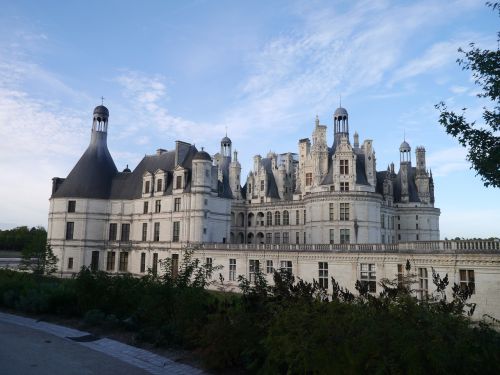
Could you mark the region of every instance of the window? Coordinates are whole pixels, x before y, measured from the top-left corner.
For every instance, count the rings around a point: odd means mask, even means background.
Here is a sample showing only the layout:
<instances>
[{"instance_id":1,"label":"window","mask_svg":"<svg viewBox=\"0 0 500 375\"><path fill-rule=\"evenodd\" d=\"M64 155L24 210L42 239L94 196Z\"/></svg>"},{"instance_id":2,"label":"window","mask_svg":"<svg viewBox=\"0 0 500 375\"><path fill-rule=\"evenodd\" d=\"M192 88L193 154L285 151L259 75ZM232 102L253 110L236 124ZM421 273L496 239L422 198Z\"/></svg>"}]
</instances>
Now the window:
<instances>
[{"instance_id":1,"label":"window","mask_svg":"<svg viewBox=\"0 0 500 375\"><path fill-rule=\"evenodd\" d=\"M416 224L416 230L420 229L419 228L419 224L417 222Z\"/></svg>"},{"instance_id":2,"label":"window","mask_svg":"<svg viewBox=\"0 0 500 375\"><path fill-rule=\"evenodd\" d=\"M286 209L283 213L283 225L289 225L289 213Z\"/></svg>"},{"instance_id":3,"label":"window","mask_svg":"<svg viewBox=\"0 0 500 375\"><path fill-rule=\"evenodd\" d=\"M157 182L157 192L161 192L162 190L162 179L158 179Z\"/></svg>"},{"instance_id":4,"label":"window","mask_svg":"<svg viewBox=\"0 0 500 375\"><path fill-rule=\"evenodd\" d=\"M97 271L99 268L99 251L92 251L91 258L91 262L90 267L92 271Z\"/></svg>"},{"instance_id":5,"label":"window","mask_svg":"<svg viewBox=\"0 0 500 375\"><path fill-rule=\"evenodd\" d=\"M286 272L290 274L292 274L292 261L286 260L284 260L280 262L280 268L281 272Z\"/></svg>"},{"instance_id":6,"label":"window","mask_svg":"<svg viewBox=\"0 0 500 375\"><path fill-rule=\"evenodd\" d=\"M383 214L380 215L381 228L385 229L385 219Z\"/></svg>"},{"instance_id":7,"label":"window","mask_svg":"<svg viewBox=\"0 0 500 375\"><path fill-rule=\"evenodd\" d=\"M460 287L464 288L467 286L469 287L473 295L474 293L475 295L475 281L474 270L467 270L461 269L459 270L460 282Z\"/></svg>"},{"instance_id":8,"label":"window","mask_svg":"<svg viewBox=\"0 0 500 375\"><path fill-rule=\"evenodd\" d=\"M288 244L289 242L289 233L287 232L283 232L283 244Z\"/></svg>"},{"instance_id":9,"label":"window","mask_svg":"<svg viewBox=\"0 0 500 375\"><path fill-rule=\"evenodd\" d=\"M208 204L208 199L205 198L204 201L204 205L207 206Z\"/></svg>"},{"instance_id":10,"label":"window","mask_svg":"<svg viewBox=\"0 0 500 375\"><path fill-rule=\"evenodd\" d=\"M252 185L250 184L248 184L248 193L251 194L252 192Z\"/></svg>"},{"instance_id":11,"label":"window","mask_svg":"<svg viewBox=\"0 0 500 375\"><path fill-rule=\"evenodd\" d=\"M303 223L306 224L306 210L303 210Z\"/></svg>"},{"instance_id":12,"label":"window","mask_svg":"<svg viewBox=\"0 0 500 375\"><path fill-rule=\"evenodd\" d=\"M306 232L303 232L303 242L305 245L307 241L306 240Z\"/></svg>"},{"instance_id":13,"label":"window","mask_svg":"<svg viewBox=\"0 0 500 375\"><path fill-rule=\"evenodd\" d=\"M250 259L249 262L249 281L251 282L255 282L255 273L259 272L259 260L254 260Z\"/></svg>"},{"instance_id":14,"label":"window","mask_svg":"<svg viewBox=\"0 0 500 375\"><path fill-rule=\"evenodd\" d=\"M349 219L349 203L340 203L340 220L343 221L348 221Z\"/></svg>"},{"instance_id":15,"label":"window","mask_svg":"<svg viewBox=\"0 0 500 375\"><path fill-rule=\"evenodd\" d=\"M338 162L340 162L340 174L343 175L347 175L349 174L349 170L348 163L349 161L346 159L342 159Z\"/></svg>"},{"instance_id":16,"label":"window","mask_svg":"<svg viewBox=\"0 0 500 375\"><path fill-rule=\"evenodd\" d=\"M275 233L274 234L274 244L279 244L280 242L280 237L281 237L279 232Z\"/></svg>"},{"instance_id":17,"label":"window","mask_svg":"<svg viewBox=\"0 0 500 375\"><path fill-rule=\"evenodd\" d=\"M145 181L144 189L144 193L146 193L146 194L150 192L150 181Z\"/></svg>"},{"instance_id":18,"label":"window","mask_svg":"<svg viewBox=\"0 0 500 375\"><path fill-rule=\"evenodd\" d=\"M334 203L329 203L329 221L334 221Z\"/></svg>"},{"instance_id":19,"label":"window","mask_svg":"<svg viewBox=\"0 0 500 375\"><path fill-rule=\"evenodd\" d=\"M154 236L153 241L158 242L160 237L160 224L159 222L155 222L154 225Z\"/></svg>"},{"instance_id":20,"label":"window","mask_svg":"<svg viewBox=\"0 0 500 375\"><path fill-rule=\"evenodd\" d=\"M143 203L143 214L147 214L148 212L148 203L150 202L146 201L144 202Z\"/></svg>"},{"instance_id":21,"label":"window","mask_svg":"<svg viewBox=\"0 0 500 375\"><path fill-rule=\"evenodd\" d=\"M281 221L281 215L279 211L276 211L275 214L275 225L279 226Z\"/></svg>"},{"instance_id":22,"label":"window","mask_svg":"<svg viewBox=\"0 0 500 375\"><path fill-rule=\"evenodd\" d=\"M236 279L236 259L229 259L229 280L231 281L235 281Z\"/></svg>"},{"instance_id":23,"label":"window","mask_svg":"<svg viewBox=\"0 0 500 375\"><path fill-rule=\"evenodd\" d=\"M119 271L122 272L127 272L128 266L128 253L126 252L120 252L119 265Z\"/></svg>"},{"instance_id":24,"label":"window","mask_svg":"<svg viewBox=\"0 0 500 375\"><path fill-rule=\"evenodd\" d=\"M67 222L66 225L66 240L72 240L74 235L74 222Z\"/></svg>"},{"instance_id":25,"label":"window","mask_svg":"<svg viewBox=\"0 0 500 375\"><path fill-rule=\"evenodd\" d=\"M173 223L173 234L172 241L175 242L179 242L180 232L180 222L178 221L174 222Z\"/></svg>"},{"instance_id":26,"label":"window","mask_svg":"<svg viewBox=\"0 0 500 375\"><path fill-rule=\"evenodd\" d=\"M158 253L153 253L152 271L153 274L156 275L158 270Z\"/></svg>"},{"instance_id":27,"label":"window","mask_svg":"<svg viewBox=\"0 0 500 375\"><path fill-rule=\"evenodd\" d=\"M385 243L385 236L386 235L382 234L381 239L381 243Z\"/></svg>"},{"instance_id":28,"label":"window","mask_svg":"<svg viewBox=\"0 0 500 375\"><path fill-rule=\"evenodd\" d=\"M73 269L73 257L69 257L68 260L67 268L68 270Z\"/></svg>"},{"instance_id":29,"label":"window","mask_svg":"<svg viewBox=\"0 0 500 375\"><path fill-rule=\"evenodd\" d=\"M158 213L161 211L161 200L156 200L155 203L155 212Z\"/></svg>"},{"instance_id":30,"label":"window","mask_svg":"<svg viewBox=\"0 0 500 375\"><path fill-rule=\"evenodd\" d=\"M142 241L147 241L147 223L143 223L142 226Z\"/></svg>"},{"instance_id":31,"label":"window","mask_svg":"<svg viewBox=\"0 0 500 375\"><path fill-rule=\"evenodd\" d=\"M126 223L122 223L121 228L121 241L129 241L130 231L130 224Z\"/></svg>"},{"instance_id":32,"label":"window","mask_svg":"<svg viewBox=\"0 0 500 375\"><path fill-rule=\"evenodd\" d=\"M418 220L418 215L416 215L416 220Z\"/></svg>"},{"instance_id":33,"label":"window","mask_svg":"<svg viewBox=\"0 0 500 375\"><path fill-rule=\"evenodd\" d=\"M300 232L296 232L296 236L295 243L298 244L300 243Z\"/></svg>"},{"instance_id":34,"label":"window","mask_svg":"<svg viewBox=\"0 0 500 375\"><path fill-rule=\"evenodd\" d=\"M349 244L350 242L350 229L340 229L340 243L343 244Z\"/></svg>"},{"instance_id":35,"label":"window","mask_svg":"<svg viewBox=\"0 0 500 375\"><path fill-rule=\"evenodd\" d=\"M268 274L272 274L274 272L273 261L274 260L267 260L266 263L266 273Z\"/></svg>"},{"instance_id":36,"label":"window","mask_svg":"<svg viewBox=\"0 0 500 375\"><path fill-rule=\"evenodd\" d=\"M299 210L296 210L296 225L299 225L300 223L300 219Z\"/></svg>"},{"instance_id":37,"label":"window","mask_svg":"<svg viewBox=\"0 0 500 375\"><path fill-rule=\"evenodd\" d=\"M205 177L209 177L210 173L211 172L207 169L205 169Z\"/></svg>"},{"instance_id":38,"label":"window","mask_svg":"<svg viewBox=\"0 0 500 375\"><path fill-rule=\"evenodd\" d=\"M68 213L74 213L76 208L76 201L74 200L69 200L68 203Z\"/></svg>"},{"instance_id":39,"label":"window","mask_svg":"<svg viewBox=\"0 0 500 375\"><path fill-rule=\"evenodd\" d=\"M428 273L427 268L418 268L419 287L418 294L419 299L423 300L427 298L428 292Z\"/></svg>"},{"instance_id":40,"label":"window","mask_svg":"<svg viewBox=\"0 0 500 375\"><path fill-rule=\"evenodd\" d=\"M179 255L177 254L172 254L172 277L174 277L174 278L178 276L178 267Z\"/></svg>"},{"instance_id":41,"label":"window","mask_svg":"<svg viewBox=\"0 0 500 375\"><path fill-rule=\"evenodd\" d=\"M401 226L398 222L398 230L402 229L401 228Z\"/></svg>"},{"instance_id":42,"label":"window","mask_svg":"<svg viewBox=\"0 0 500 375\"><path fill-rule=\"evenodd\" d=\"M401 240L401 236L402 235L398 234L398 240Z\"/></svg>"},{"instance_id":43,"label":"window","mask_svg":"<svg viewBox=\"0 0 500 375\"><path fill-rule=\"evenodd\" d=\"M182 177L183 176L179 175L177 176L176 177L176 189L181 189L182 187Z\"/></svg>"},{"instance_id":44,"label":"window","mask_svg":"<svg viewBox=\"0 0 500 375\"><path fill-rule=\"evenodd\" d=\"M326 262L320 262L318 263L319 275L318 273L319 286L324 289L328 289L328 263Z\"/></svg>"},{"instance_id":45,"label":"window","mask_svg":"<svg viewBox=\"0 0 500 375\"><path fill-rule=\"evenodd\" d=\"M330 229L329 232L329 242L330 244L334 244L334 229Z\"/></svg>"},{"instance_id":46,"label":"window","mask_svg":"<svg viewBox=\"0 0 500 375\"><path fill-rule=\"evenodd\" d=\"M115 223L110 223L109 232L109 240L111 241L115 241L117 238L117 224Z\"/></svg>"},{"instance_id":47,"label":"window","mask_svg":"<svg viewBox=\"0 0 500 375\"><path fill-rule=\"evenodd\" d=\"M340 182L340 190L341 192L345 192L349 191L349 182Z\"/></svg>"},{"instance_id":48,"label":"window","mask_svg":"<svg viewBox=\"0 0 500 375\"><path fill-rule=\"evenodd\" d=\"M416 234L416 241L419 241L419 234Z\"/></svg>"},{"instance_id":49,"label":"window","mask_svg":"<svg viewBox=\"0 0 500 375\"><path fill-rule=\"evenodd\" d=\"M404 273L403 268L403 264L398 264L397 267L397 280L398 286L403 286Z\"/></svg>"},{"instance_id":50,"label":"window","mask_svg":"<svg viewBox=\"0 0 500 375\"><path fill-rule=\"evenodd\" d=\"M266 225L268 226L272 226L272 214L271 212L267 212L266 215Z\"/></svg>"},{"instance_id":51,"label":"window","mask_svg":"<svg viewBox=\"0 0 500 375\"><path fill-rule=\"evenodd\" d=\"M207 268L210 268L208 269L212 268L213 260L213 258L209 257L207 257L206 260L205 265L206 263Z\"/></svg>"},{"instance_id":52,"label":"window","mask_svg":"<svg viewBox=\"0 0 500 375\"><path fill-rule=\"evenodd\" d=\"M143 273L145 272L146 257L146 253L142 252L141 254L140 267L140 272Z\"/></svg>"},{"instance_id":53,"label":"window","mask_svg":"<svg viewBox=\"0 0 500 375\"><path fill-rule=\"evenodd\" d=\"M107 253L106 266L106 271L113 271L115 268L116 253L113 251Z\"/></svg>"},{"instance_id":54,"label":"window","mask_svg":"<svg viewBox=\"0 0 500 375\"><path fill-rule=\"evenodd\" d=\"M306 173L306 186L308 186L312 185L312 173Z\"/></svg>"},{"instance_id":55,"label":"window","mask_svg":"<svg viewBox=\"0 0 500 375\"><path fill-rule=\"evenodd\" d=\"M263 191L264 191L265 186L265 182L266 181L262 180L260 182L260 190Z\"/></svg>"},{"instance_id":56,"label":"window","mask_svg":"<svg viewBox=\"0 0 500 375\"><path fill-rule=\"evenodd\" d=\"M360 278L361 284L367 287L369 292L374 293L376 292L376 273L375 264L361 264L360 271Z\"/></svg>"},{"instance_id":57,"label":"window","mask_svg":"<svg viewBox=\"0 0 500 375\"><path fill-rule=\"evenodd\" d=\"M174 201L174 212L179 212L180 210L181 202L181 198L175 198Z\"/></svg>"},{"instance_id":58,"label":"window","mask_svg":"<svg viewBox=\"0 0 500 375\"><path fill-rule=\"evenodd\" d=\"M266 244L271 244L272 242L272 233L266 233Z\"/></svg>"}]
</instances>

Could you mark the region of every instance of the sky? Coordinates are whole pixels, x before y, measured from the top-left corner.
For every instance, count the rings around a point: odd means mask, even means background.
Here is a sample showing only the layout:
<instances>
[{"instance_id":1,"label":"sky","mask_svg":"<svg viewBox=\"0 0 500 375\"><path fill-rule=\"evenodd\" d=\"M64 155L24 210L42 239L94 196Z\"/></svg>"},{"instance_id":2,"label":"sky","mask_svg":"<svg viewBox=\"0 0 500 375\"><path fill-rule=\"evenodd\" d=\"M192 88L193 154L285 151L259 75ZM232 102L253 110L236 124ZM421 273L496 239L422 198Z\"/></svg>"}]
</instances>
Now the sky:
<instances>
[{"instance_id":1,"label":"sky","mask_svg":"<svg viewBox=\"0 0 500 375\"><path fill-rule=\"evenodd\" d=\"M428 167L433 171L437 207L441 209L441 238L500 236L500 189L486 188L466 160L466 150L439 125L435 104L444 100L451 109L467 108L467 118L481 124L482 106L492 104L478 99L479 87L475 85L470 72L460 69L457 49L475 42L480 48L497 48L498 16L479 0L367 1L210 1L206 0L160 1L0 1L0 192L0 229L22 225L46 227L52 177L66 177L89 143L93 108L102 102L109 108L108 146L118 169L134 168L145 154L153 154L157 148L174 149L176 139L190 142L214 155L227 130L242 166L242 183L249 172L255 154L298 152L298 139L311 137L316 115L328 129L328 144L333 143L333 113L341 101L348 111L351 136L356 130L362 140L373 139L378 170L385 170L392 161L399 167L399 146L405 137L412 147L413 159L416 146L426 146Z\"/></svg>"}]
</instances>

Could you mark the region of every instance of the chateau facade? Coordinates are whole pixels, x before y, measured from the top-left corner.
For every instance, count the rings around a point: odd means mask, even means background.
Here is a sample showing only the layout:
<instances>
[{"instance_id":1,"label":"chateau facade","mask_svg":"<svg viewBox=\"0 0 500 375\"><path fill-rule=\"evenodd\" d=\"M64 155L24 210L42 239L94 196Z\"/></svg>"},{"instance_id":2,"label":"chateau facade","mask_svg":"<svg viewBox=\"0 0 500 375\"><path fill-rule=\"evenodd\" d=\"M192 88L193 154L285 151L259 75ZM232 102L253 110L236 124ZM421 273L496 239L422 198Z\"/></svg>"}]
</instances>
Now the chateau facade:
<instances>
[{"instance_id":1,"label":"chateau facade","mask_svg":"<svg viewBox=\"0 0 500 375\"><path fill-rule=\"evenodd\" d=\"M130 272L141 276L149 269L156 271L160 259L171 257L175 264L188 246L196 245L205 261L223 265L225 278L233 287L238 274L249 276L257 269L287 268L298 276L309 280L334 276L352 290L357 279L373 284L378 278L396 274L407 259L413 259L427 286L433 262L438 269L440 259L446 259L443 270L451 268L459 282L477 281L479 268L486 270L488 288L482 290L486 296L493 292L500 296L499 243L494 241L483 246L496 256L470 256L466 250L462 258L453 260L447 254L452 250L456 254L461 245L439 245L439 209L434 207L434 186L432 176L426 168L425 148L416 147L414 167L410 145L405 140L399 148L400 160L397 172L394 163L377 172L373 140L365 140L360 144L357 132L350 140L348 112L340 107L333 114L333 145L327 146L327 127L316 118L312 131L312 139L300 139L297 153L289 152L278 154L271 152L265 157L255 156L252 170L242 185L241 166L228 136L222 138L219 152L212 156L188 143L177 141L173 150L158 149L155 154L145 156L133 171L127 168L119 173L107 148L109 110L102 105L94 109L90 144L67 178L54 178L49 213L48 238L59 261L60 275L77 273L83 265L110 272ZM497 297L493 304L498 313L500 304Z\"/></svg>"}]
</instances>

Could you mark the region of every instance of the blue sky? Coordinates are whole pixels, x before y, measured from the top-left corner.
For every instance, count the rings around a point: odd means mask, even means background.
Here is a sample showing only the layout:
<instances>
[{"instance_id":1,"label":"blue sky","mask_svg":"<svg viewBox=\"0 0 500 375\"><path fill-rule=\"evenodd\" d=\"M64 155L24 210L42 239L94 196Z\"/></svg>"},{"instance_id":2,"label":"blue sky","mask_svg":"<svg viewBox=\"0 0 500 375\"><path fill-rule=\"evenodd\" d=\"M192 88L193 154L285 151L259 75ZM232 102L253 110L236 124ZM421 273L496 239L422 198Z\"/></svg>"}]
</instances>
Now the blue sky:
<instances>
[{"instance_id":1,"label":"blue sky","mask_svg":"<svg viewBox=\"0 0 500 375\"><path fill-rule=\"evenodd\" d=\"M500 236L500 189L485 188L465 159L466 151L438 125L435 104L442 100L456 110L467 106L469 119L481 121L482 102L475 97L478 91L469 74L456 65L457 49L473 41L483 48L497 48L498 17L479 0L379 1L144 1L20 1L0 1L0 189L0 226L46 225L52 176L66 177L89 143L92 111L103 95L110 114L108 145L118 168L135 167L141 158L159 148L173 149L175 140L190 141L214 154L227 128L243 167L243 176L247 176L254 155L297 150L298 139L311 136L316 114L328 128L328 143L333 142L332 116L342 94L342 104L349 112L351 134L357 131L361 139L374 139L378 170L384 170L391 161L399 163L399 148L404 133L413 150L420 144L427 148L427 167L432 169L436 188L436 206L441 208L441 238Z\"/></svg>"}]
</instances>

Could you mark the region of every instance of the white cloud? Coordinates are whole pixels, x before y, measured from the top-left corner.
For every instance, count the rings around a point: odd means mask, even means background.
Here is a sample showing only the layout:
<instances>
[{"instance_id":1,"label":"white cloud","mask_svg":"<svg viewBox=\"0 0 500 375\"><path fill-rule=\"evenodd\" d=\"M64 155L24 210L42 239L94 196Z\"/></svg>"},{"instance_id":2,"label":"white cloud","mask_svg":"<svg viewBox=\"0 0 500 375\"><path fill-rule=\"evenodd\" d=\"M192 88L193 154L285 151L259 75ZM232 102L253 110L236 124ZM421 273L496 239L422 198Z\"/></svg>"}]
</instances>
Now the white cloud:
<instances>
[{"instance_id":1,"label":"white cloud","mask_svg":"<svg viewBox=\"0 0 500 375\"><path fill-rule=\"evenodd\" d=\"M455 94L462 94L469 90L469 88L462 86L457 86L455 85L450 87L450 91Z\"/></svg>"},{"instance_id":2,"label":"white cloud","mask_svg":"<svg viewBox=\"0 0 500 375\"><path fill-rule=\"evenodd\" d=\"M452 147L433 152L428 154L427 159L427 165L431 167L434 176L439 177L444 177L452 173L463 171L469 169L470 165L466 160L467 150L462 147Z\"/></svg>"}]
</instances>

